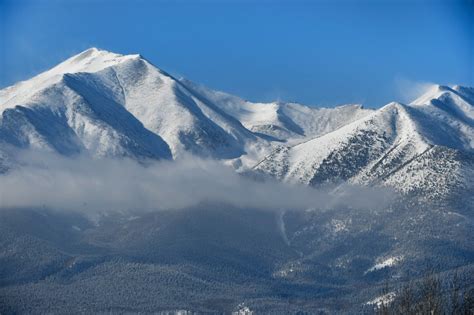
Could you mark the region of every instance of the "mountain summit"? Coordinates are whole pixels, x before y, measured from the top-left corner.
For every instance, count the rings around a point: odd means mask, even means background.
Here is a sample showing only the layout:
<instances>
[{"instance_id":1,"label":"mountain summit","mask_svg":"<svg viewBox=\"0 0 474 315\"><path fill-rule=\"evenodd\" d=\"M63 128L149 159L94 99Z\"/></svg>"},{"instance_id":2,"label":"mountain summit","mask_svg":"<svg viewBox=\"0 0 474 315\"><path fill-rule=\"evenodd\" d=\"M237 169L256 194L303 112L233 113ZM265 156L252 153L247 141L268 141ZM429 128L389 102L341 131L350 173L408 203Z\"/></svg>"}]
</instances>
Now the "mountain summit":
<instances>
[{"instance_id":1,"label":"mountain summit","mask_svg":"<svg viewBox=\"0 0 474 315\"><path fill-rule=\"evenodd\" d=\"M358 106L346 106L333 109L318 109L297 104L275 103L263 104L247 102L237 97L203 87L184 79L178 80L153 65L139 55L121 55L92 48L66 60L55 67L33 78L0 91L0 141L22 148L38 148L51 150L68 155L86 152L96 156L125 156L140 159L176 158L187 152L192 154L220 159L242 161L250 166L281 143L298 141L334 130L371 112Z\"/></svg>"}]
</instances>

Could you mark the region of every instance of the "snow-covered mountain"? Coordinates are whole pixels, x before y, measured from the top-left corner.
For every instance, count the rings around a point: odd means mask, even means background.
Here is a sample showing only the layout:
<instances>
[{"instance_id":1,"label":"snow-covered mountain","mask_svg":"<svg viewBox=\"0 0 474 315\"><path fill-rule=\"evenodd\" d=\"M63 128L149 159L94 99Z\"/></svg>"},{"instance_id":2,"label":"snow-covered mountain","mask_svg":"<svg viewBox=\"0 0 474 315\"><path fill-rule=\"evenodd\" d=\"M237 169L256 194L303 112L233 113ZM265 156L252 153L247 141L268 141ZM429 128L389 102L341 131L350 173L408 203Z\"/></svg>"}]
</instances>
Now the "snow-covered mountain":
<instances>
[{"instance_id":1,"label":"snow-covered mountain","mask_svg":"<svg viewBox=\"0 0 474 315\"><path fill-rule=\"evenodd\" d=\"M0 91L0 141L13 146L47 149L68 155L86 152L95 156L125 156L140 159L176 158L187 152L197 155L229 160L242 159L250 166L284 142L301 141L333 130L371 112L358 106L345 106L333 109L320 109L294 104L273 103L258 104L245 101L237 97L205 88L184 79L178 80L153 65L139 55L122 55L91 48L67 60L55 67L33 78Z\"/></svg>"},{"instance_id":2,"label":"snow-covered mountain","mask_svg":"<svg viewBox=\"0 0 474 315\"><path fill-rule=\"evenodd\" d=\"M472 187L474 140L474 100L471 88L435 86L411 104L391 103L365 116L334 131L293 146L280 147L255 166L256 170L286 181L317 185L347 181L355 183L389 185L403 192L421 191L436 195L448 193L450 187Z\"/></svg>"},{"instance_id":3,"label":"snow-covered mountain","mask_svg":"<svg viewBox=\"0 0 474 315\"><path fill-rule=\"evenodd\" d=\"M0 91L0 180L7 178L12 167L20 166L15 159L15 148L48 150L69 157L85 154L94 157L126 157L140 161L177 159L188 154L214 158L232 166L253 178L269 176L283 181L319 187L347 182L356 184L393 187L402 193L386 203L339 204L329 207L317 203L310 209L248 209L239 201L250 194L236 192L226 184L226 176L215 181L223 187L216 194L236 194L236 205L224 205L213 200L188 208L153 211L115 209L113 205L96 213L86 201L75 211L49 209L45 206L12 209L6 206L0 209L0 313L145 312L190 310L199 313L228 313L247 308L263 313L364 313L359 308L375 302L388 281L393 288L420 278L427 264L438 266L436 272L462 271L472 288L474 245L472 230L474 202L474 88L435 86L410 104L390 103L376 110L365 109L359 105L321 108L281 102L253 103L223 92L215 91L185 79L177 79L156 67L139 55L121 55L92 48L33 78ZM131 177L145 184L137 188L138 194L145 187L155 193L153 181L138 175L154 171L144 163L143 173L136 175L136 162ZM50 169L41 167L40 181L24 167L26 179L33 185L41 185L41 178L50 178ZM69 167L62 166L72 194L78 190ZM182 185L166 194L166 198L178 198L187 191ZM130 162L106 158L105 163L113 162L112 173ZM360 199L371 198L382 189L365 188ZM86 169L100 169L104 165L86 157ZM115 185L109 191L120 193L130 189ZM180 167L178 163L164 162L164 168ZM78 164L81 160L61 159L52 160ZM178 176L164 177L166 184ZM324 198L326 190L313 192ZM9 182L16 189L14 175ZM216 179L207 172L204 178Z\"/></svg>"},{"instance_id":4,"label":"snow-covered mountain","mask_svg":"<svg viewBox=\"0 0 474 315\"><path fill-rule=\"evenodd\" d=\"M175 159L186 153L220 159L240 170L252 169L286 181L317 185L346 181L364 184L380 184L392 186L404 192L423 191L437 194L448 191L450 186L469 186L474 145L474 89L465 87L435 86L410 104L391 103L377 110L368 110L359 105L348 105L332 108L311 107L293 103L253 103L223 92L215 91L185 79L177 79L156 67L139 55L121 55L92 48L66 60L55 67L33 78L0 91L0 164L4 171L10 165L9 148L37 148L49 150L68 156L84 153L94 156L129 157L139 160L150 159Z\"/></svg>"},{"instance_id":5,"label":"snow-covered mountain","mask_svg":"<svg viewBox=\"0 0 474 315\"><path fill-rule=\"evenodd\" d=\"M268 136L267 139L271 139L283 142L296 143L303 141L305 139L315 137L337 129L348 123L356 120L369 114L373 110L365 109L358 104L345 105L334 108L326 108L310 107L295 103L274 102L272 103L252 103L235 96L222 92L217 92L184 79L180 81L196 93L202 95L216 104L223 110L237 119L248 129L258 134Z\"/></svg>"}]
</instances>

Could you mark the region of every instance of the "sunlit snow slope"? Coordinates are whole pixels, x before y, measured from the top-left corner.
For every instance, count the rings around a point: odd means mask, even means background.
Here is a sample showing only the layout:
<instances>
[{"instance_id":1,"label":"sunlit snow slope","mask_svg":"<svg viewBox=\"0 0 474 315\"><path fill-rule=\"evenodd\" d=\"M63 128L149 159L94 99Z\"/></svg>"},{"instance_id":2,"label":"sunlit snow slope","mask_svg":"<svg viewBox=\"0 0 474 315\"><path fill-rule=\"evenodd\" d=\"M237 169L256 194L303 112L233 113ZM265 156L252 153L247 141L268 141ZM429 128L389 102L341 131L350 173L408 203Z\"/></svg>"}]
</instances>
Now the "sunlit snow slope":
<instances>
[{"instance_id":1,"label":"sunlit snow slope","mask_svg":"<svg viewBox=\"0 0 474 315\"><path fill-rule=\"evenodd\" d=\"M97 156L130 157L138 159L162 159L177 158L185 153L232 161L236 167L252 165L283 143L295 143L329 132L370 113L356 104L329 109L309 107L297 104L275 103L263 104L247 102L237 97L205 88L184 79L178 80L153 65L139 55L121 55L92 48L67 60L55 67L33 78L0 91L0 140L4 147L38 148L52 150L65 155L72 155L85 152Z\"/></svg>"},{"instance_id":2,"label":"sunlit snow slope","mask_svg":"<svg viewBox=\"0 0 474 315\"><path fill-rule=\"evenodd\" d=\"M12 162L9 153L10 148L33 148L50 150L65 155L89 154L93 156L128 157L139 160L152 159L176 159L186 153L223 160L239 169L252 169L286 181L317 185L347 181L356 183L389 185L405 192L429 190L433 194L441 194L452 185L471 185L468 176L472 171L471 163L474 144L474 93L472 88L435 86L410 104L391 103L377 110L367 110L358 105L348 105L332 108L311 107L293 103L253 103L223 92L215 91L185 79L177 79L156 67L139 55L122 55L91 48L67 60L55 67L33 78L0 91L0 170L6 170Z\"/></svg>"},{"instance_id":3,"label":"sunlit snow slope","mask_svg":"<svg viewBox=\"0 0 474 315\"><path fill-rule=\"evenodd\" d=\"M346 181L365 184L380 184L392 186L403 192L423 192L438 196L447 193L451 187L472 187L474 140L474 103L473 90L469 88L457 87L434 86L431 90L409 105L391 103L368 115L339 129L297 145L279 148L255 166L256 170L290 182L300 182L312 185L333 184Z\"/></svg>"}]
</instances>

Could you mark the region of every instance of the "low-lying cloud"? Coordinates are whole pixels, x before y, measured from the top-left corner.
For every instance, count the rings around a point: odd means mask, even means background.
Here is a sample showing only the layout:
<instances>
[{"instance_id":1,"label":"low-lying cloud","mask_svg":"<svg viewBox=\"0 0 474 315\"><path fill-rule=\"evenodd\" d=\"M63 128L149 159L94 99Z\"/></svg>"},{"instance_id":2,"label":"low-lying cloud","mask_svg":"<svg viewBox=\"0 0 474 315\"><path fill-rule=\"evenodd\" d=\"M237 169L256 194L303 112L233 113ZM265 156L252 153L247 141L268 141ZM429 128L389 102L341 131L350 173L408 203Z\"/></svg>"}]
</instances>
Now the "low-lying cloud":
<instances>
[{"instance_id":1,"label":"low-lying cloud","mask_svg":"<svg viewBox=\"0 0 474 315\"><path fill-rule=\"evenodd\" d=\"M271 180L259 181L238 174L232 169L216 161L188 157L177 161L168 161L152 162L145 166L133 160L121 159L97 159L84 156L69 158L47 153L30 151L21 153L18 157L21 165L0 176L0 208L16 208L43 207L61 210L84 211L164 210L185 208L204 203L212 203L225 204L240 208L251 208L269 210L325 209L339 207L366 208L383 207L393 199L393 193L387 189L362 187L346 185L339 186L337 190L317 190L306 186L286 184Z\"/></svg>"}]
</instances>

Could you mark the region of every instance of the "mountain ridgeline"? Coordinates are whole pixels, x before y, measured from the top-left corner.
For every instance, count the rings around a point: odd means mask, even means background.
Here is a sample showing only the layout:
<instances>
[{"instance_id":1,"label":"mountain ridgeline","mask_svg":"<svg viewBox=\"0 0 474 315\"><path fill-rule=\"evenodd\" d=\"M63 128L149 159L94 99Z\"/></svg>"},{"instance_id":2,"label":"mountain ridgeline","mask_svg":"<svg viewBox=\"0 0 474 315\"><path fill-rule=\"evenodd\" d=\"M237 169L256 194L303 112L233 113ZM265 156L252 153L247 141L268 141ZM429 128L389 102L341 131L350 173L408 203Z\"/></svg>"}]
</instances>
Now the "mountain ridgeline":
<instances>
[{"instance_id":1,"label":"mountain ridgeline","mask_svg":"<svg viewBox=\"0 0 474 315\"><path fill-rule=\"evenodd\" d=\"M30 209L0 208L0 313L169 312L200 312L221 313L253 311L269 313L333 313L376 312L381 301L397 300L402 284L420 282L428 268L431 276L462 275L464 296L472 298L474 266L474 87L434 85L410 104L393 102L376 109L365 109L359 103L326 108L284 102L254 103L171 75L159 69L139 55L122 55L91 48L30 79L0 90L0 179L11 172L22 169L24 161L17 159L17 152L32 150L51 152L67 159L85 155L94 159L134 160L146 167L149 163L184 159L190 156L215 160L230 167L243 176L259 180L307 186L333 194L344 186L386 188L396 193L394 201L379 207L352 207L346 204L324 209L318 205L304 211L248 209L209 202L184 210L86 213L46 209L43 205ZM445 304L442 312L452 312Z\"/></svg>"}]
</instances>

